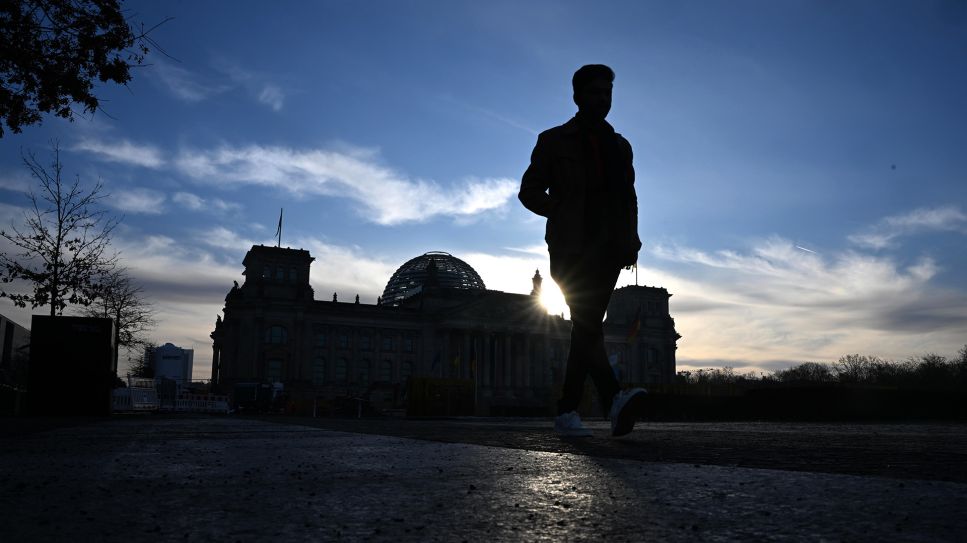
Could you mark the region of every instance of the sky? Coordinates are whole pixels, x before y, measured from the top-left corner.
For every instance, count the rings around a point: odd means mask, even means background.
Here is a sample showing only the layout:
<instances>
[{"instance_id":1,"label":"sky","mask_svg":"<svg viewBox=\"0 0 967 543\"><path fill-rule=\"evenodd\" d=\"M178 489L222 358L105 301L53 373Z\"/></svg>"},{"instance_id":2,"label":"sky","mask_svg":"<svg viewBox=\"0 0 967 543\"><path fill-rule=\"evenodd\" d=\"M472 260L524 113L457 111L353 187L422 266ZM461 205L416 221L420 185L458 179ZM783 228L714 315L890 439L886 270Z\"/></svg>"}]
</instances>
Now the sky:
<instances>
[{"instance_id":1,"label":"sky","mask_svg":"<svg viewBox=\"0 0 967 543\"><path fill-rule=\"evenodd\" d=\"M106 187L108 209L122 218L112 243L158 313L152 339L194 349L194 378L209 379L212 328L234 279L243 283L241 260L253 244L273 245L280 209L284 209L283 246L308 249L315 258L310 278L317 297L374 302L398 265L428 251L446 251L474 266L489 288L527 294L535 269L549 276L543 220L524 209L515 197L538 132L566 122L576 110L571 97L570 77L581 64L605 63L617 72L610 121L634 146L641 240L637 282L668 289L678 332L678 369L731 366L740 371L773 371L807 361L831 362L850 352L901 360L930 352L953 357L967 342L967 6L959 1L741 1L475 2L471 1L263 2L124 1L128 19L148 26L172 18L150 34L167 55L153 51L127 87L99 85L102 110L70 122L52 117L0 140L0 225L19 224L32 181L21 159L28 151L49 162L51 141L59 141L65 174ZM0 299L0 312L26 326L30 313ZM623 272L618 285L635 284L635 273ZM564 309L549 295L554 313Z\"/></svg>"}]
</instances>

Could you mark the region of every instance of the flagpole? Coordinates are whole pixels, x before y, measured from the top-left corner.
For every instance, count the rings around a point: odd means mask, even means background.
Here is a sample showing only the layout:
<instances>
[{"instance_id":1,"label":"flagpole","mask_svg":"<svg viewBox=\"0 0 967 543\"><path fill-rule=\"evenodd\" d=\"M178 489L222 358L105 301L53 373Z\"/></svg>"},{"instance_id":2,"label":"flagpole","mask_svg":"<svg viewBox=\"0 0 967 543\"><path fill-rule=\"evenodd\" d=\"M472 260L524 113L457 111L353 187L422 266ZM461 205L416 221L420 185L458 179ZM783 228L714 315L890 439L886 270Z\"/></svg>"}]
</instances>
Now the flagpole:
<instances>
[{"instance_id":1,"label":"flagpole","mask_svg":"<svg viewBox=\"0 0 967 543\"><path fill-rule=\"evenodd\" d=\"M281 247L282 228L283 214L283 208L280 208L280 216L277 230L278 240L277 247Z\"/></svg>"}]
</instances>

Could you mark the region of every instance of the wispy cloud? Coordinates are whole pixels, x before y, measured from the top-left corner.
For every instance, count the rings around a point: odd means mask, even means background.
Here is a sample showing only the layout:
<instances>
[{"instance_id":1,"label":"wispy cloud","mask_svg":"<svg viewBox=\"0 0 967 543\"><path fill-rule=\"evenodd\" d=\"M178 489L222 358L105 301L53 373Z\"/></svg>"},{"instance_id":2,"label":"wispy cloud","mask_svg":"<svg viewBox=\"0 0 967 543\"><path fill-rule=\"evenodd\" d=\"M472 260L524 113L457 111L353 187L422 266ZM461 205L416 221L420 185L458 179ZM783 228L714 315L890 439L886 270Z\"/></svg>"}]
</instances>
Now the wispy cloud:
<instances>
[{"instance_id":1,"label":"wispy cloud","mask_svg":"<svg viewBox=\"0 0 967 543\"><path fill-rule=\"evenodd\" d=\"M225 146L212 150L184 150L178 156L174 164L183 173L201 182L228 185L258 185L285 190L297 195L318 195L342 197L354 200L360 213L369 220L384 225L424 221L437 216L467 216L502 207L517 191L517 180L502 178L468 178L447 186L432 181L410 178L378 162L374 151L363 149L296 149L280 147L251 145L242 147Z\"/></svg>"},{"instance_id":2,"label":"wispy cloud","mask_svg":"<svg viewBox=\"0 0 967 543\"><path fill-rule=\"evenodd\" d=\"M202 101L229 90L230 86L209 80L211 79L160 59L155 61L152 72L162 84L166 88L177 98L183 101L193 103Z\"/></svg>"},{"instance_id":3,"label":"wispy cloud","mask_svg":"<svg viewBox=\"0 0 967 543\"><path fill-rule=\"evenodd\" d=\"M546 257L548 252L546 244L542 243L534 245L525 247L506 247L505 249L510 251L532 255L540 257Z\"/></svg>"},{"instance_id":4,"label":"wispy cloud","mask_svg":"<svg viewBox=\"0 0 967 543\"><path fill-rule=\"evenodd\" d=\"M172 201L182 206L191 210L200 210L205 207L205 203L204 199L192 193L184 192L176 192L172 197Z\"/></svg>"},{"instance_id":5,"label":"wispy cloud","mask_svg":"<svg viewBox=\"0 0 967 543\"><path fill-rule=\"evenodd\" d=\"M482 117L523 131L531 135L536 136L539 132L538 130L506 115L477 105L471 104L453 97L452 95L440 95L437 100L442 103L448 103L465 112L477 117Z\"/></svg>"},{"instance_id":6,"label":"wispy cloud","mask_svg":"<svg viewBox=\"0 0 967 543\"><path fill-rule=\"evenodd\" d=\"M888 248L895 245L898 237L929 231L957 231L967 234L967 216L958 206L942 206L933 208L919 208L904 214L886 217L871 227L861 232L850 235L848 239L853 243L861 247L876 249Z\"/></svg>"},{"instance_id":7,"label":"wispy cloud","mask_svg":"<svg viewBox=\"0 0 967 543\"><path fill-rule=\"evenodd\" d=\"M203 244L218 248L244 252L251 248L254 245L270 243L268 239L260 240L248 239L238 234L238 233L223 226L218 226L202 232L198 232L195 237Z\"/></svg>"},{"instance_id":8,"label":"wispy cloud","mask_svg":"<svg viewBox=\"0 0 967 543\"><path fill-rule=\"evenodd\" d=\"M925 257L905 266L891 258L848 251L823 256L798 250L792 241L774 237L759 241L746 251L723 250L711 252L675 245L658 245L649 250L655 266L641 269L641 277L665 287L674 295L671 309L683 336L678 355L695 359L721 359L755 361L788 359L793 355L800 360L833 359L849 352L866 352L883 356L904 357L923 350L954 349L967 327L967 291L945 289L931 283L941 267L933 260Z\"/></svg>"},{"instance_id":9,"label":"wispy cloud","mask_svg":"<svg viewBox=\"0 0 967 543\"><path fill-rule=\"evenodd\" d=\"M331 293L337 292L342 300L349 300L358 293L365 303L375 303L377 296L381 295L384 287L401 262L391 262L374 257L358 247L337 245L312 236L299 236L290 241L285 241L287 245L308 250L315 259L311 267L310 282L316 290L316 299L330 299ZM254 245L274 245L274 240L253 238L223 226L219 226L196 234L195 239L208 246L237 254L240 262L241 256Z\"/></svg>"},{"instance_id":10,"label":"wispy cloud","mask_svg":"<svg viewBox=\"0 0 967 543\"><path fill-rule=\"evenodd\" d=\"M232 81L233 85L242 87L246 92L260 103L265 105L277 112L283 108L285 100L285 92L282 87L271 81L268 75L243 67L237 63L224 58L218 58L213 61L213 65L217 71L226 76Z\"/></svg>"},{"instance_id":11,"label":"wispy cloud","mask_svg":"<svg viewBox=\"0 0 967 543\"><path fill-rule=\"evenodd\" d=\"M172 195L172 201L192 211L211 210L219 212L232 212L240 210L243 206L233 202L229 202L216 198L205 199L195 194L183 191L179 191Z\"/></svg>"},{"instance_id":12,"label":"wispy cloud","mask_svg":"<svg viewBox=\"0 0 967 543\"><path fill-rule=\"evenodd\" d=\"M315 259L311 267L311 282L315 290L315 299L331 299L332 292L338 292L340 300L349 301L358 293L364 303L376 303L376 297L381 295L386 284L401 262L393 262L375 257L359 247L337 245L313 237L302 237L295 240L295 246L307 249Z\"/></svg>"},{"instance_id":13,"label":"wispy cloud","mask_svg":"<svg viewBox=\"0 0 967 543\"><path fill-rule=\"evenodd\" d=\"M160 192L151 189L141 188L130 189L114 190L111 194L105 201L108 205L119 210L130 213L151 214L161 214L164 210L164 204L166 200L166 195Z\"/></svg>"},{"instance_id":14,"label":"wispy cloud","mask_svg":"<svg viewBox=\"0 0 967 543\"><path fill-rule=\"evenodd\" d=\"M28 192L33 186L30 177L26 174L16 174L6 175L0 175L0 189L18 192Z\"/></svg>"},{"instance_id":15,"label":"wispy cloud","mask_svg":"<svg viewBox=\"0 0 967 543\"><path fill-rule=\"evenodd\" d=\"M198 379L208 378L210 373L211 351L211 339L207 336L213 329L216 316L223 308L225 295L231 290L233 280L243 281L239 256L229 262L217 257L217 251L211 251L162 235L115 238L114 244L121 252L122 261L137 284L143 287L147 298L155 307L158 326L151 336L156 343L171 342L182 347L195 349L194 377Z\"/></svg>"},{"instance_id":16,"label":"wispy cloud","mask_svg":"<svg viewBox=\"0 0 967 543\"><path fill-rule=\"evenodd\" d=\"M91 153L101 160L155 169L162 167L165 163L161 150L152 145L144 144L137 144L125 139L110 142L88 138L79 141L72 146L71 150Z\"/></svg>"},{"instance_id":17,"label":"wispy cloud","mask_svg":"<svg viewBox=\"0 0 967 543\"><path fill-rule=\"evenodd\" d=\"M280 111L284 104L284 95L281 89L274 85L269 84L264 86L263 86L258 95L259 102L267 105L274 111Z\"/></svg>"}]
</instances>

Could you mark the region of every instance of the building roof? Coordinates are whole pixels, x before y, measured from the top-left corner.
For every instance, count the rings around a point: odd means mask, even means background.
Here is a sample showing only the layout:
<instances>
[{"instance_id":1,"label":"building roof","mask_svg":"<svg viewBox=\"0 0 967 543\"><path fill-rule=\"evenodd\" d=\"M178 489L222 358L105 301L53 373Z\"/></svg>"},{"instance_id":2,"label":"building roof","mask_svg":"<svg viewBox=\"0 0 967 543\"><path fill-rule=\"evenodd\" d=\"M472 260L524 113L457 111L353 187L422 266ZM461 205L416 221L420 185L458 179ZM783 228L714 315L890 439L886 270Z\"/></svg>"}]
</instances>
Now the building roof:
<instances>
[{"instance_id":1,"label":"building roof","mask_svg":"<svg viewBox=\"0 0 967 543\"><path fill-rule=\"evenodd\" d=\"M485 290L486 286L477 272L465 262L445 252L429 252L411 259L398 268L388 282L383 292L382 297L383 304L395 305L404 299L421 291L424 286L431 286L469 290Z\"/></svg>"}]
</instances>

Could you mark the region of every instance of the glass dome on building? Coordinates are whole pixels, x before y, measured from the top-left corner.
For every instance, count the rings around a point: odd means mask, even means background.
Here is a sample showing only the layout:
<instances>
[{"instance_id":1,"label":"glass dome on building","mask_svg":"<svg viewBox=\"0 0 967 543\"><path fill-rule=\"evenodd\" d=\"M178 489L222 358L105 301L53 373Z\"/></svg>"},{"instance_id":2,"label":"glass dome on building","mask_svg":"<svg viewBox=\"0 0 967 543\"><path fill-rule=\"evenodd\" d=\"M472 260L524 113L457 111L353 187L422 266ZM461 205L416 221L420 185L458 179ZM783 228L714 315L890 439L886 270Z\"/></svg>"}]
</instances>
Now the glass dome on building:
<instances>
[{"instance_id":1,"label":"glass dome on building","mask_svg":"<svg viewBox=\"0 0 967 543\"><path fill-rule=\"evenodd\" d=\"M445 252L429 252L409 260L397 269L388 282L382 294L382 304L396 305L402 300L421 291L423 286L431 274L435 275L435 285L440 287L473 290L483 290L487 288L478 273L467 263Z\"/></svg>"}]
</instances>

